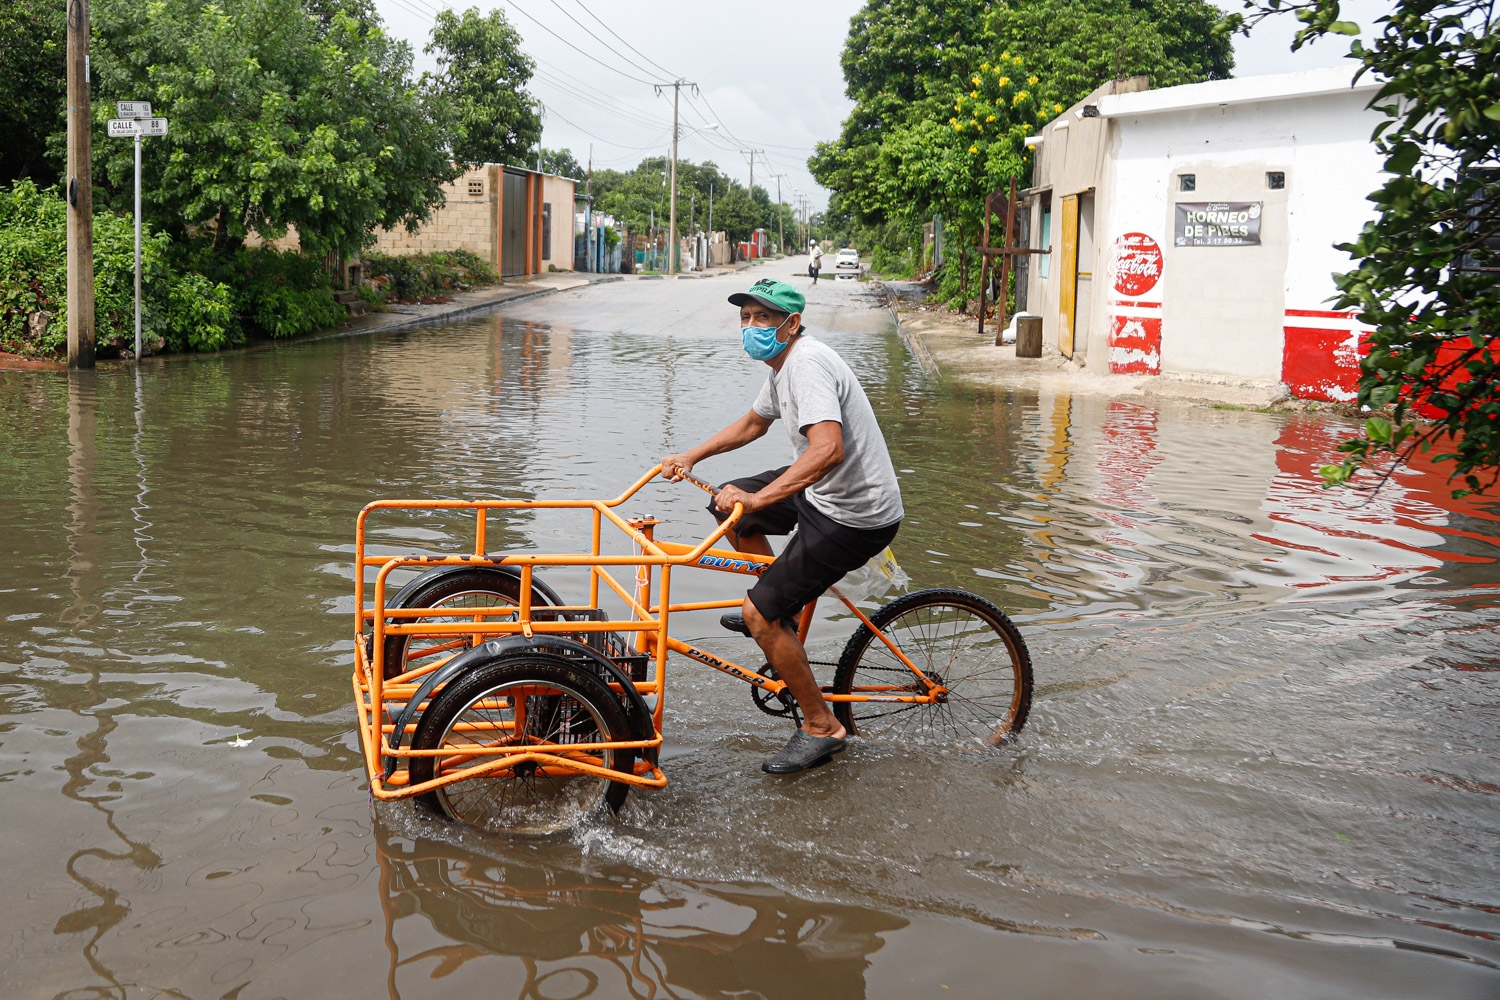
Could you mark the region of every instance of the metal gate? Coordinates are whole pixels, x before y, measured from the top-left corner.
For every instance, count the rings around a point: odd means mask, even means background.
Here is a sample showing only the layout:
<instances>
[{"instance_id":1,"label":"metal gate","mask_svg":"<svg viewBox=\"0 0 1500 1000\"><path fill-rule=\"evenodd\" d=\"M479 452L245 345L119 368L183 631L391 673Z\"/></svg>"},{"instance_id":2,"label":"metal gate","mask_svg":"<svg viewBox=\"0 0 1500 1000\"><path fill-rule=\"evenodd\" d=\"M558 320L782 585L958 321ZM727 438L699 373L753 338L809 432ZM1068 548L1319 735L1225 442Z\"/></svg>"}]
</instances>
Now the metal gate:
<instances>
[{"instance_id":1,"label":"metal gate","mask_svg":"<svg viewBox=\"0 0 1500 1000\"><path fill-rule=\"evenodd\" d=\"M527 274L526 249L526 227L528 223L526 176L507 172L503 176L501 271L503 276L517 276Z\"/></svg>"}]
</instances>

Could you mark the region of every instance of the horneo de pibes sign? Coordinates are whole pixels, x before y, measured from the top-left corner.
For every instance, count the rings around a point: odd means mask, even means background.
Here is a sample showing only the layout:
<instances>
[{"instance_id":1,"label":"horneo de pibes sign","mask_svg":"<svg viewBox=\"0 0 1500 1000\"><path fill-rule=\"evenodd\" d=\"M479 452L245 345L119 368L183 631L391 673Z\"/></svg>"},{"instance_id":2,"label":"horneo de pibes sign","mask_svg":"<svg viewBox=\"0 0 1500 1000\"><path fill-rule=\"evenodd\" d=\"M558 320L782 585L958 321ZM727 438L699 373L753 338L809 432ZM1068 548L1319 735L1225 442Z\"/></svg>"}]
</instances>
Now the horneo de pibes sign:
<instances>
[{"instance_id":1,"label":"horneo de pibes sign","mask_svg":"<svg viewBox=\"0 0 1500 1000\"><path fill-rule=\"evenodd\" d=\"M1178 202L1175 207L1174 244L1178 246L1240 246L1260 244L1261 202L1224 202L1200 203Z\"/></svg>"}]
</instances>

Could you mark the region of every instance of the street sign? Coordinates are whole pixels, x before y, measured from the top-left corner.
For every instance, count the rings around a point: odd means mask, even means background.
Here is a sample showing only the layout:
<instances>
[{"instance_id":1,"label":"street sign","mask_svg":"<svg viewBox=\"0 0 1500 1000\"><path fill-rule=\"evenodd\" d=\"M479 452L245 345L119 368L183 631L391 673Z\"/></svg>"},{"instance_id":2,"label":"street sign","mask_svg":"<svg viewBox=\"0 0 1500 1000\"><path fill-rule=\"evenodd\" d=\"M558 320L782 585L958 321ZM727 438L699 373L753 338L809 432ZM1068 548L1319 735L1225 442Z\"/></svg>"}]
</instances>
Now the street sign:
<instances>
[{"instance_id":1,"label":"street sign","mask_svg":"<svg viewBox=\"0 0 1500 1000\"><path fill-rule=\"evenodd\" d=\"M142 281L142 235L141 170L142 138L146 136L164 136L168 134L168 118L150 118L151 107L148 102L117 101L117 110L121 118L107 120L107 132L110 137L133 137L135 164L135 209L134 214L135 250L135 361L140 362L142 350L142 316L141 303Z\"/></svg>"},{"instance_id":2,"label":"street sign","mask_svg":"<svg viewBox=\"0 0 1500 1000\"><path fill-rule=\"evenodd\" d=\"M107 121L108 136L113 137L154 136L163 136L168 134L168 119L162 118L147 118L143 119L111 119Z\"/></svg>"}]
</instances>

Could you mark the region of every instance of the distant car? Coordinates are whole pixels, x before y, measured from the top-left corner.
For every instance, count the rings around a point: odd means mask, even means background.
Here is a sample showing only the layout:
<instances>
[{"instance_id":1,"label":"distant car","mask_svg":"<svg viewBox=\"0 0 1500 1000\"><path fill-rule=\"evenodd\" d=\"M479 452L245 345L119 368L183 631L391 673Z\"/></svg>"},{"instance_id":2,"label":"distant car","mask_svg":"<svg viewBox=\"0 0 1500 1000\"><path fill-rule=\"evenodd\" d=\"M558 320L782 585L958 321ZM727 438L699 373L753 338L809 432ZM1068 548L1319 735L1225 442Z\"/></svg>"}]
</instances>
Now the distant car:
<instances>
[{"instance_id":1,"label":"distant car","mask_svg":"<svg viewBox=\"0 0 1500 1000\"><path fill-rule=\"evenodd\" d=\"M858 271L860 266L860 258L857 249L847 247L838 251L835 258L835 270L851 270Z\"/></svg>"}]
</instances>

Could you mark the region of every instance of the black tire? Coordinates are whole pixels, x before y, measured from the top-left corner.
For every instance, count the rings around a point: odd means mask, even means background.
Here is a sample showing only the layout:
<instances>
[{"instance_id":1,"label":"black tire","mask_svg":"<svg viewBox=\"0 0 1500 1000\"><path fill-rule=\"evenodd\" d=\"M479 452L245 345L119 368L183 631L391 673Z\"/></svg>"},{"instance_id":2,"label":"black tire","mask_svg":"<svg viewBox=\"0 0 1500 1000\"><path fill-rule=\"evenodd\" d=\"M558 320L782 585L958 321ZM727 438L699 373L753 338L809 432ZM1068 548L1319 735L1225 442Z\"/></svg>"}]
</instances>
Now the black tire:
<instances>
[{"instance_id":1,"label":"black tire","mask_svg":"<svg viewBox=\"0 0 1500 1000\"><path fill-rule=\"evenodd\" d=\"M1019 631L999 608L975 594L952 589L932 589L907 594L878 610L870 619L916 665L950 690L943 701L927 704L905 704L886 702L835 702L833 712L850 733L877 739L932 739L997 745L1020 733L1029 713L1033 684L1029 653ZM861 624L847 643L836 670L833 693L846 694L878 688L899 694L920 694L925 687L867 626Z\"/></svg>"},{"instance_id":2,"label":"black tire","mask_svg":"<svg viewBox=\"0 0 1500 1000\"><path fill-rule=\"evenodd\" d=\"M486 607L520 604L520 581L514 575L490 568L461 566L416 582L418 586L402 590L387 606L392 609ZM384 678L388 680L421 665L425 658L461 652L474 644L471 638L427 637L416 635L398 634L386 636L384 644ZM387 624L473 620L471 616L447 615L407 619L389 619ZM532 588L532 606L545 606L554 603L549 594L534 582Z\"/></svg>"},{"instance_id":3,"label":"black tire","mask_svg":"<svg viewBox=\"0 0 1500 1000\"><path fill-rule=\"evenodd\" d=\"M620 700L596 674L559 656L524 652L477 665L443 687L420 716L410 745L414 749L431 749L497 742L476 738L478 730L502 731L497 724L510 725L504 740L558 745L635 739ZM420 804L451 819L493 832L541 835L562 832L606 809L618 812L629 791L630 785L585 775L559 777L537 772L533 765L522 765L514 773L482 776L447 785L419 797ZM409 774L413 785L462 768L471 762L428 757L410 757ZM634 751L612 750L601 753L603 767L626 773L633 771ZM516 735L517 713L522 734Z\"/></svg>"}]
</instances>

